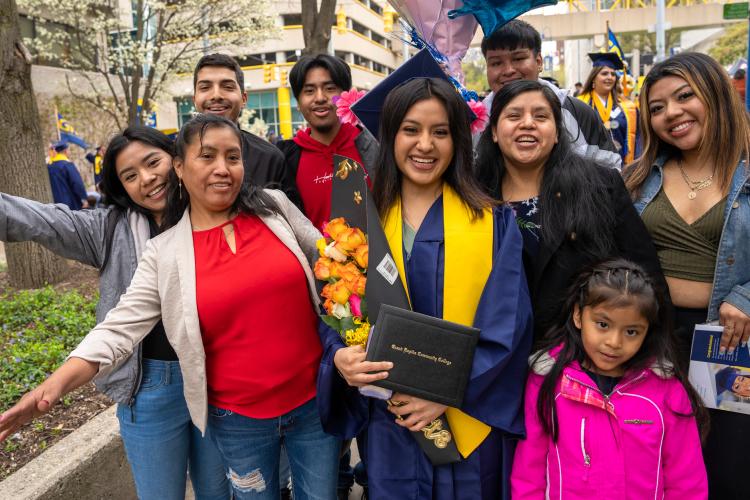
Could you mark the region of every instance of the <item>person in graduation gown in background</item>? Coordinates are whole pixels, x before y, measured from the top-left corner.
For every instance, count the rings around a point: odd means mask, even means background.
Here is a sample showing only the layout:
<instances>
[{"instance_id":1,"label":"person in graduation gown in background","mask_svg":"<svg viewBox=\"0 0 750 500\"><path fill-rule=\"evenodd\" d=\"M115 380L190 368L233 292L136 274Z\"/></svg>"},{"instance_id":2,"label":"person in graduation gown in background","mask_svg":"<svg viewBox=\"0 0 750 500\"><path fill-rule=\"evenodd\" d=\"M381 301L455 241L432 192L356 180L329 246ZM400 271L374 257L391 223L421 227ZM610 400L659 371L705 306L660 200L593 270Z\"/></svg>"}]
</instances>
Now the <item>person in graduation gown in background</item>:
<instances>
[{"instance_id":1,"label":"person in graduation gown in background","mask_svg":"<svg viewBox=\"0 0 750 500\"><path fill-rule=\"evenodd\" d=\"M614 52L590 53L588 57L592 60L593 68L578 98L593 108L598 114L602 122L612 135L613 140L623 161L623 166L633 162L640 154L639 111L633 106L627 106L620 102L617 89L618 79L617 70L624 70L624 64L620 57Z\"/></svg>"},{"instance_id":2,"label":"person in graduation gown in background","mask_svg":"<svg viewBox=\"0 0 750 500\"><path fill-rule=\"evenodd\" d=\"M522 262L522 239L510 209L495 205L482 191L471 172L473 158L468 107L450 83L442 79L412 78L391 91L381 107L390 111L382 116L380 127L380 170L373 186L373 195L389 245L414 311L481 329L463 404L459 410L404 394L394 394L389 403L360 395L355 388L386 377L390 362L364 362L365 354L361 347L346 347L332 330L324 340L323 364L334 364L335 369L320 370L318 392L336 392L322 397L332 407L321 410L325 431L350 437L366 426L369 435L366 451L370 499L455 500L508 498L508 485L515 440L524 435L522 401L532 337L531 308ZM434 467L412 434L445 412L463 461Z\"/></svg>"}]
</instances>

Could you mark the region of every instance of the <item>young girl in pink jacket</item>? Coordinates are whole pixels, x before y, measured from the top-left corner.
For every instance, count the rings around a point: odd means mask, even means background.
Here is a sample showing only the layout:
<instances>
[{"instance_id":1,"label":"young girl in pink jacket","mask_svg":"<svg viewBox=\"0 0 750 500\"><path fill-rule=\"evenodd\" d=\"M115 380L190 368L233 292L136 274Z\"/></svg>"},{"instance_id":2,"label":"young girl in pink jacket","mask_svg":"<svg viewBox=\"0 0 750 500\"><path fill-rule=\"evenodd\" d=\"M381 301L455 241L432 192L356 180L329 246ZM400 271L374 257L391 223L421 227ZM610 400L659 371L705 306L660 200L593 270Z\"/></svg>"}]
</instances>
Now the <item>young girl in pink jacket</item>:
<instances>
[{"instance_id":1,"label":"young girl in pink jacket","mask_svg":"<svg viewBox=\"0 0 750 500\"><path fill-rule=\"evenodd\" d=\"M684 376L673 369L671 335L663 299L643 270L633 263L620 259L598 265L581 275L572 289L564 310L569 312L548 336L548 347L533 356L525 398L526 438L517 447L511 477L512 499L702 499L707 499L707 479L701 451L698 422L703 423L706 413Z\"/></svg>"}]
</instances>

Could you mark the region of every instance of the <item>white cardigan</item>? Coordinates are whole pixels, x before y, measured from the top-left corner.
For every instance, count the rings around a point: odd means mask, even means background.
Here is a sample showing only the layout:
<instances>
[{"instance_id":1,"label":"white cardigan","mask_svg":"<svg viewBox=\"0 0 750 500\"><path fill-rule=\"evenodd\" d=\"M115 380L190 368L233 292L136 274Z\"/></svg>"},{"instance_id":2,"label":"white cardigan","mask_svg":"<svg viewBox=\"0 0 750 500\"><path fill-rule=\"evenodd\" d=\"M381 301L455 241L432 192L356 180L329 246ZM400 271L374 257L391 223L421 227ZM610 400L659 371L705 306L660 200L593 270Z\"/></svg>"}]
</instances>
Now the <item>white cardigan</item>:
<instances>
[{"instance_id":1,"label":"white cardigan","mask_svg":"<svg viewBox=\"0 0 750 500\"><path fill-rule=\"evenodd\" d=\"M197 310L195 264L192 228L188 209L176 226L148 241L130 285L116 307L108 312L104 320L89 333L69 357L75 357L99 364L97 377L107 374L130 356L134 349L161 319L168 339L178 357L184 382L184 394L193 423L204 433L207 422L207 395L205 357ZM313 259L317 251L315 245L321 235L281 191L265 190L276 202L284 216L275 215L259 217L268 227L296 256L306 275L311 298L316 310L320 303L308 258Z\"/></svg>"}]
</instances>

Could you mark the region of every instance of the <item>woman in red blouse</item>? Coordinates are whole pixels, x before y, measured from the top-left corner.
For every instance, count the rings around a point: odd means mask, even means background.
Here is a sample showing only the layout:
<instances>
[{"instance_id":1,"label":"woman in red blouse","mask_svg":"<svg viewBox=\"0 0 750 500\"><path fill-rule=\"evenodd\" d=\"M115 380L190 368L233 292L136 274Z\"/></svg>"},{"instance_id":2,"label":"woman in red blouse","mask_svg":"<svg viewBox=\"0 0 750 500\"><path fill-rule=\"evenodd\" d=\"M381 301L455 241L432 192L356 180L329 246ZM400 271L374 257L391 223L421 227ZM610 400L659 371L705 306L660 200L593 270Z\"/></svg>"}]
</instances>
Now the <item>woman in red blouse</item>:
<instances>
[{"instance_id":1,"label":"woman in red blouse","mask_svg":"<svg viewBox=\"0 0 750 500\"><path fill-rule=\"evenodd\" d=\"M278 467L281 445L285 446L290 461L295 497L326 500L335 497L339 441L323 432L315 400L315 385L322 349L317 332L319 304L307 255L313 257L319 233L280 191L262 190L244 184L240 132L228 119L201 114L183 127L178 138L165 222L175 227L150 240L128 291L103 322L90 332L63 366L0 418L0 441L30 419L47 411L62 395L98 375L109 372L132 353L132 348L161 318L168 338L179 358L188 407L193 421L203 432L208 425L222 455L237 498L278 498Z\"/></svg>"}]
</instances>

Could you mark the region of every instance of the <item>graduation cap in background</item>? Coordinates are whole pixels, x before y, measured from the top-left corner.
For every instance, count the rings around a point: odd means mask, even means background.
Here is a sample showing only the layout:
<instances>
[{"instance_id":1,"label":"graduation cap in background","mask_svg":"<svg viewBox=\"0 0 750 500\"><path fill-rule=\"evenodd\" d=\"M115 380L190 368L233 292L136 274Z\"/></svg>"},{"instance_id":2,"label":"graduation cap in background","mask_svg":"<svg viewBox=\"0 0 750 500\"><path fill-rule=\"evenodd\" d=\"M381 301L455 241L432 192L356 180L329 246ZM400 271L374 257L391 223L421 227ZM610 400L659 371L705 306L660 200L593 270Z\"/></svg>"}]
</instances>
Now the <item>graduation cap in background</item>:
<instances>
[{"instance_id":1,"label":"graduation cap in background","mask_svg":"<svg viewBox=\"0 0 750 500\"><path fill-rule=\"evenodd\" d=\"M449 78L430 53L428 49L424 48L411 58L405 62L360 99L351 106L351 110L376 139L379 139L379 127L381 111L387 95L398 86L413 78L440 78L452 84ZM466 109L470 123L477 117L467 105Z\"/></svg>"},{"instance_id":2,"label":"graduation cap in background","mask_svg":"<svg viewBox=\"0 0 750 500\"><path fill-rule=\"evenodd\" d=\"M622 59L614 52L598 52L596 53L589 53L588 55L592 62L594 67L598 67L603 66L611 68L615 70L622 70L624 66Z\"/></svg>"}]
</instances>

